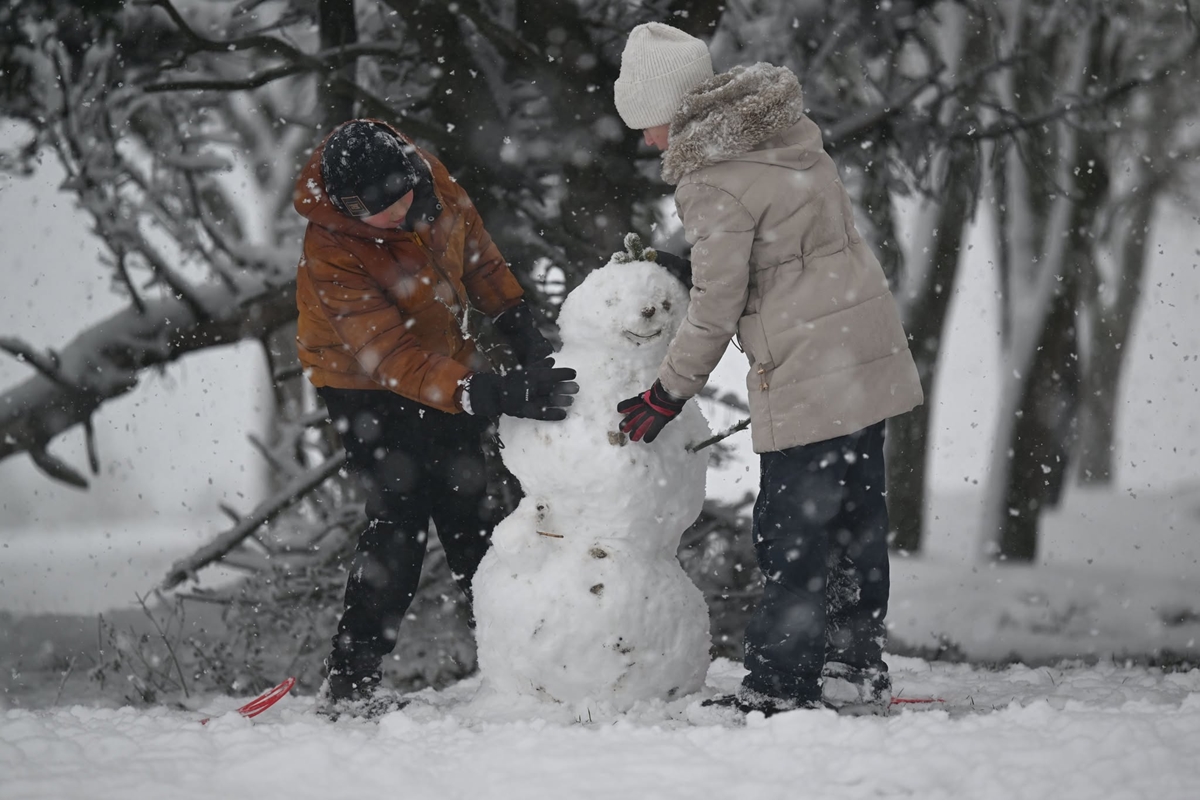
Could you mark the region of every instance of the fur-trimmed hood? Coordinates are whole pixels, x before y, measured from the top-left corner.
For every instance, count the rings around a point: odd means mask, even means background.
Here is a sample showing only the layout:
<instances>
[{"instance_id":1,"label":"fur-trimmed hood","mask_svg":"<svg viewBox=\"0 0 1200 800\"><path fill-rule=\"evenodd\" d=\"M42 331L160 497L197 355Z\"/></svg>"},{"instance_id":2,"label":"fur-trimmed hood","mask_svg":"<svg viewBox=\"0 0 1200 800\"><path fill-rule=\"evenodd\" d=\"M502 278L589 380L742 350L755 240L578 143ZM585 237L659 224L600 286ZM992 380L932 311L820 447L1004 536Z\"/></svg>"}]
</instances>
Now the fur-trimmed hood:
<instances>
[{"instance_id":1,"label":"fur-trimmed hood","mask_svg":"<svg viewBox=\"0 0 1200 800\"><path fill-rule=\"evenodd\" d=\"M669 146L663 155L662 178L673 186L688 172L743 155L765 140L791 127L803 118L803 98L798 79L789 69L762 62L749 66L739 66L705 81L686 95L670 125Z\"/></svg>"}]
</instances>

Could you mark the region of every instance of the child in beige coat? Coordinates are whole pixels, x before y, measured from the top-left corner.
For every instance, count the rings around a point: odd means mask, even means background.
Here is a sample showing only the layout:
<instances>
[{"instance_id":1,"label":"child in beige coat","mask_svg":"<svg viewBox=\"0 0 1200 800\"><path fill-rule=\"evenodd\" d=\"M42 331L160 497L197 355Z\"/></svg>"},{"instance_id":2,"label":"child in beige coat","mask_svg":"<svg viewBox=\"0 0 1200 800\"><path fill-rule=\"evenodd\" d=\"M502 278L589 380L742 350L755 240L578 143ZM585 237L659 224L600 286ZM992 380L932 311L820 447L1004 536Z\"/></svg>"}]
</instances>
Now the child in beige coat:
<instances>
[{"instance_id":1,"label":"child in beige coat","mask_svg":"<svg viewBox=\"0 0 1200 800\"><path fill-rule=\"evenodd\" d=\"M675 202L691 250L692 286L689 309L651 388L617 406L631 439L649 442L705 384L735 335L750 364L747 379L753 445L761 460L761 483L752 521L757 555L766 582L764 595L745 633L747 675L738 693L716 703L766 713L829 705L852 710L884 711L890 700L890 684L882 657L889 586L883 450L884 421L922 403L922 390L897 308L880 265L856 229L849 199L815 124L804 114L800 85L790 70L761 63L714 75L705 43L668 25L647 22L630 32L615 90L616 108L626 124L663 152L662 178L676 187Z\"/></svg>"}]
</instances>

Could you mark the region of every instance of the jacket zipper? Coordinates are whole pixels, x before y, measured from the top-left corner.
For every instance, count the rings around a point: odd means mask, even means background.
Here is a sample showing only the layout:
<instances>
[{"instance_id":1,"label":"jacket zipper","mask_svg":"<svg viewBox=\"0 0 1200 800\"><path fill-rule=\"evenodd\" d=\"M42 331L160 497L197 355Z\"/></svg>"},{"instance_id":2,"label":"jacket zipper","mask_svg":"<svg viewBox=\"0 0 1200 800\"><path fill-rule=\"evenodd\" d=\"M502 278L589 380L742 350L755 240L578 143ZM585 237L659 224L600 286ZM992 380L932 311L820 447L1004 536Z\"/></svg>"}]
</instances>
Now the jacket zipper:
<instances>
[{"instance_id":1,"label":"jacket zipper","mask_svg":"<svg viewBox=\"0 0 1200 800\"><path fill-rule=\"evenodd\" d=\"M451 309L447 308L459 326L460 332L464 339L472 338L468 329L470 305L466 298L459 294L458 290L451 278L440 266L430 247L425 242L418 232L414 230L412 234L422 249L426 252L431 266L441 279L450 287L462 310L462 316L461 321L456 317Z\"/></svg>"}]
</instances>

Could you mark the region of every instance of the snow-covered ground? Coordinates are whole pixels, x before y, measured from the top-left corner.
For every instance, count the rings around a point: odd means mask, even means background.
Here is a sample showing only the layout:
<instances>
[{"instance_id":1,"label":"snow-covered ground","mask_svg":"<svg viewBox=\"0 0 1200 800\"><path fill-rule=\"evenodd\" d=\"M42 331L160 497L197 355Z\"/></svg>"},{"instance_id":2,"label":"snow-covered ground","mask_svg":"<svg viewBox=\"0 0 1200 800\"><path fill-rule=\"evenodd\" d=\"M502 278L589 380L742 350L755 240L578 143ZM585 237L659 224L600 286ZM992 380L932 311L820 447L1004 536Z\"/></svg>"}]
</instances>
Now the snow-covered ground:
<instances>
[{"instance_id":1,"label":"snow-covered ground","mask_svg":"<svg viewBox=\"0 0 1200 800\"><path fill-rule=\"evenodd\" d=\"M972 518L975 494L939 498L927 554L893 561L892 636L909 644L934 648L940 643L980 661L1020 656L1025 663L992 669L889 654L895 687L901 697L937 697L945 702L916 709L903 707L888 718L849 718L814 710L747 720L699 706L701 698L737 686L741 665L715 661L703 692L668 704L644 703L619 716L598 707L589 719L577 719L573 710L528 699L480 696L478 679L418 695L415 703L374 723L346 719L330 724L312 713L312 696L289 696L252 722L231 712L246 697L191 697L188 708L112 708L94 704L3 710L6 695L0 692L0 800L209 798L328 798L378 796L421 798L848 798L889 797L1191 800L1200 795L1200 670L1147 667L1147 656L1200 662L1200 487L1152 496L1076 494L1047 524L1046 555L1037 567L978 567L961 540L960 521ZM139 582L153 573L132 570ZM65 547L56 558L72 560Z\"/></svg>"},{"instance_id":2,"label":"snow-covered ground","mask_svg":"<svg viewBox=\"0 0 1200 800\"><path fill-rule=\"evenodd\" d=\"M829 711L800 711L765 719L756 713L742 723L689 697L668 705L641 706L615 719L565 720L529 706L474 701L474 682L420 695L418 702L375 723L356 721L325 722L311 712L311 698L287 698L253 721L228 712L235 700L213 699L195 711L67 708L43 712L9 711L0 719L0 798L117 800L399 797L408 800L459 798L748 798L872 798L885 797L1087 800L1193 800L1200 785L1200 670L1178 675L1112 665L987 671L892 656L889 664L906 695L934 694L947 702L926 710L905 710L886 718L846 718ZM735 686L741 668L724 661L713 664L707 691ZM204 727L197 720L207 714L220 714Z\"/></svg>"}]
</instances>

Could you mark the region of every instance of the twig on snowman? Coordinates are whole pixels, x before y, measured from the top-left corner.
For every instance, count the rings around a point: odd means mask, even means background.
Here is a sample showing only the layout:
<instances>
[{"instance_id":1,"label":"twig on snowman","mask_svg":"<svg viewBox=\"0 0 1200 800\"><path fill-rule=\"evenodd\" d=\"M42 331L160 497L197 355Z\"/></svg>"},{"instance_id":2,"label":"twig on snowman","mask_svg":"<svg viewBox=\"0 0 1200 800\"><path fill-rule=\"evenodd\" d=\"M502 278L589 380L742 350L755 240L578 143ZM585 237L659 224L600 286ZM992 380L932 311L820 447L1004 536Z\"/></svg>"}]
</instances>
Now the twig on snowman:
<instances>
[{"instance_id":1,"label":"twig on snowman","mask_svg":"<svg viewBox=\"0 0 1200 800\"><path fill-rule=\"evenodd\" d=\"M558 534L539 530L535 532L539 535L551 538L563 539L565 536Z\"/></svg>"},{"instance_id":2,"label":"twig on snowman","mask_svg":"<svg viewBox=\"0 0 1200 800\"><path fill-rule=\"evenodd\" d=\"M723 440L744 429L750 426L751 418L745 418L723 431L699 443L691 444L685 446L685 450L691 453L695 453L705 448Z\"/></svg>"}]
</instances>

